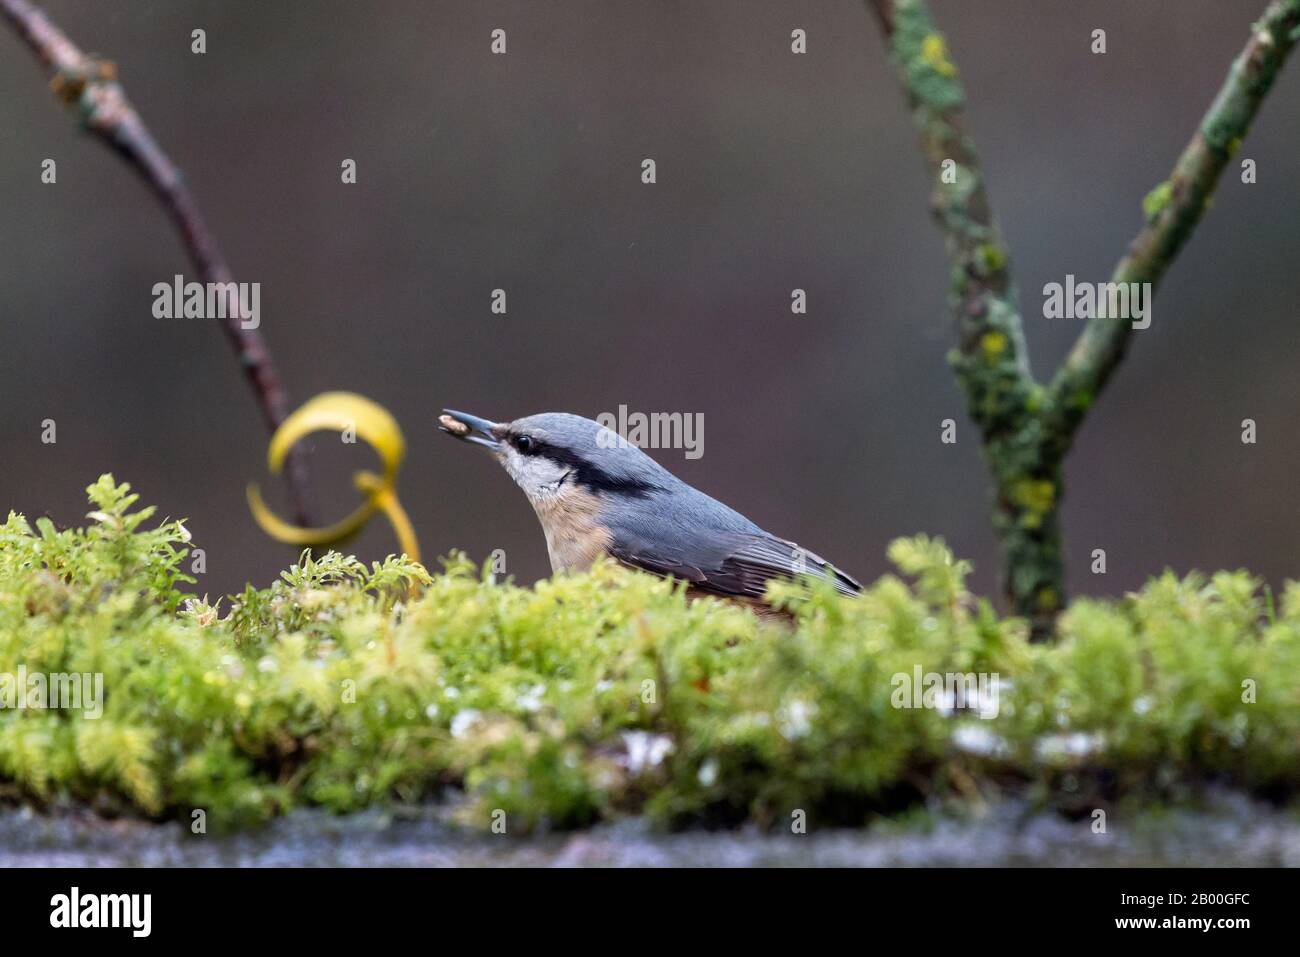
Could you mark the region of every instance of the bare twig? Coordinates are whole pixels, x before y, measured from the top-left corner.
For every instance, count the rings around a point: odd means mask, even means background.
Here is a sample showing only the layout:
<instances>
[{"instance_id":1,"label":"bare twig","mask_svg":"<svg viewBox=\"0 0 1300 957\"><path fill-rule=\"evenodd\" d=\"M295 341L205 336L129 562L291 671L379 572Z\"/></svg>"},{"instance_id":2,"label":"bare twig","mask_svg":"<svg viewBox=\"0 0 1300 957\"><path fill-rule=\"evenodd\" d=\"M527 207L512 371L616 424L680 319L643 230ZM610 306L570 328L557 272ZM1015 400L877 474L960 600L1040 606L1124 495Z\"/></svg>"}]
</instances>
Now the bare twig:
<instances>
[{"instance_id":1,"label":"bare twig","mask_svg":"<svg viewBox=\"0 0 1300 957\"><path fill-rule=\"evenodd\" d=\"M162 150L117 82L114 64L85 55L44 13L26 0L0 0L0 12L47 68L54 71L53 88L64 102L77 109L83 128L102 139L139 174L162 203L180 233L189 257L205 283L218 283L227 303L222 327L254 391L265 422L273 432L289 413L286 395L260 332L242 327L237 292L230 269L178 169ZM301 523L310 524L308 469L301 446L291 453L286 472L295 509Z\"/></svg>"}]
</instances>

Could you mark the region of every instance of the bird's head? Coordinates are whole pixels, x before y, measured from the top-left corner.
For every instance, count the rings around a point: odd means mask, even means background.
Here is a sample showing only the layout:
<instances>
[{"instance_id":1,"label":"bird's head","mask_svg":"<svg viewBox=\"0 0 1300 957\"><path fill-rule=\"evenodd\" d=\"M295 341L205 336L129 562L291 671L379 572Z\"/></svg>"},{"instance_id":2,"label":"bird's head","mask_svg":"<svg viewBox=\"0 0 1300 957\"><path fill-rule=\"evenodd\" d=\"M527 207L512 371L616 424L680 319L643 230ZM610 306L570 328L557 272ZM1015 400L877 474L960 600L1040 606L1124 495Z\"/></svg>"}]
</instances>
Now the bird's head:
<instances>
[{"instance_id":1,"label":"bird's head","mask_svg":"<svg viewBox=\"0 0 1300 957\"><path fill-rule=\"evenodd\" d=\"M542 413L506 422L496 422L446 408L439 420L441 431L489 450L534 505L564 494L585 492L603 499L642 497L674 480L669 474L645 454L597 421L568 413Z\"/></svg>"}]
</instances>

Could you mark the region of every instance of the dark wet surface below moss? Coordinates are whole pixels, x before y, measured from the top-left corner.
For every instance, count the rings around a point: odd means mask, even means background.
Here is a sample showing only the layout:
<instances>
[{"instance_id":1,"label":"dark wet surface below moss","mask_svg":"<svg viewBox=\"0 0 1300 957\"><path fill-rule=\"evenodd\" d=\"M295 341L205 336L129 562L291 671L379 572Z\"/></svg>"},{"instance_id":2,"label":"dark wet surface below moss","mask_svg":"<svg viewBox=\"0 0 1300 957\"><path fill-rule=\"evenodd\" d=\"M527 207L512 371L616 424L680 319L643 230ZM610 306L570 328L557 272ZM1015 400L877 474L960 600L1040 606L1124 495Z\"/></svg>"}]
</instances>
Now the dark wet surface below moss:
<instances>
[{"instance_id":1,"label":"dark wet surface below moss","mask_svg":"<svg viewBox=\"0 0 1300 957\"><path fill-rule=\"evenodd\" d=\"M1200 808L1108 813L1107 834L1093 834L1090 818L1076 821L1008 802L962 818L932 814L855 830L841 829L777 835L753 831L661 833L633 820L581 832L532 836L486 835L451 825L447 809L431 808L399 816L370 812L344 817L317 811L297 811L259 830L240 834L191 836L177 823L158 825L132 820L105 820L83 812L44 815L25 810L0 810L0 864L10 866L811 866L1300 866L1300 818L1227 794Z\"/></svg>"}]
</instances>

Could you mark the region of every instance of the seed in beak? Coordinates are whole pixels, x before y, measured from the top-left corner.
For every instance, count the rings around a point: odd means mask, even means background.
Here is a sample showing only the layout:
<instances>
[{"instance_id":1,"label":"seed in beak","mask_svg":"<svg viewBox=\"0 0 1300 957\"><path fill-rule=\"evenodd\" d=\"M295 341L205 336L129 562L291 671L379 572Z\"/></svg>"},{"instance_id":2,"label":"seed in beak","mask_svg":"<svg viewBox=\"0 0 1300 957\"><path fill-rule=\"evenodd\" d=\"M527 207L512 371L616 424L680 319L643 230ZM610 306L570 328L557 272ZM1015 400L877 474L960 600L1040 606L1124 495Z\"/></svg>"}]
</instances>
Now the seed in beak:
<instances>
[{"instance_id":1,"label":"seed in beak","mask_svg":"<svg viewBox=\"0 0 1300 957\"><path fill-rule=\"evenodd\" d=\"M470 426L448 415L444 414L439 416L439 422L447 431L456 436L461 437L468 435L471 430Z\"/></svg>"}]
</instances>

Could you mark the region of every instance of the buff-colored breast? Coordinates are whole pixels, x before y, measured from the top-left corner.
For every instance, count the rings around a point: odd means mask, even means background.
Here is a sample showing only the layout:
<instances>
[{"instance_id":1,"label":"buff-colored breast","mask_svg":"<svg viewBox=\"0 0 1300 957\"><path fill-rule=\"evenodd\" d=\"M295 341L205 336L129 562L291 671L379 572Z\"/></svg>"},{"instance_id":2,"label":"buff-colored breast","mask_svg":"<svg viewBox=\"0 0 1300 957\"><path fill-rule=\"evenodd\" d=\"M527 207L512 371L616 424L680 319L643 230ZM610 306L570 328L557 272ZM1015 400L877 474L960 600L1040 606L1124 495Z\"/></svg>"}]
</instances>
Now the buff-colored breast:
<instances>
[{"instance_id":1,"label":"buff-colored breast","mask_svg":"<svg viewBox=\"0 0 1300 957\"><path fill-rule=\"evenodd\" d=\"M589 568L594 561L607 553L611 540L609 531L596 520L600 507L597 497L581 488L570 487L557 494L532 501L543 529L553 571L570 570L580 571Z\"/></svg>"}]
</instances>

